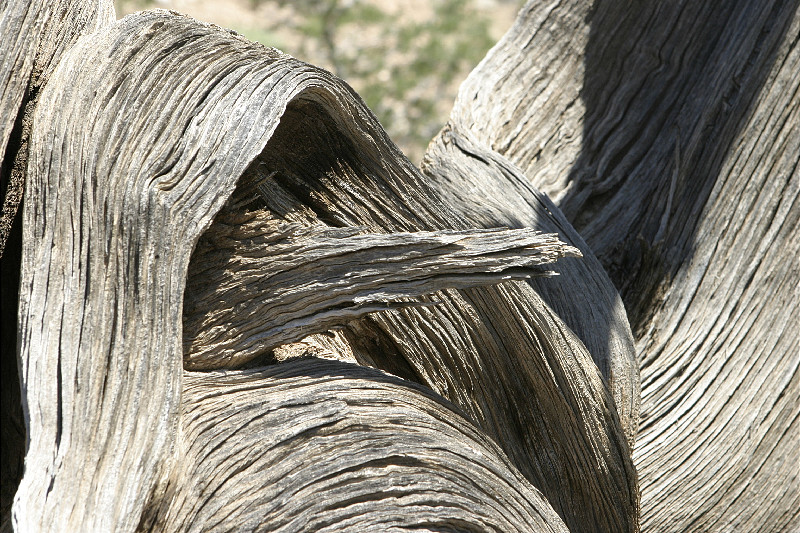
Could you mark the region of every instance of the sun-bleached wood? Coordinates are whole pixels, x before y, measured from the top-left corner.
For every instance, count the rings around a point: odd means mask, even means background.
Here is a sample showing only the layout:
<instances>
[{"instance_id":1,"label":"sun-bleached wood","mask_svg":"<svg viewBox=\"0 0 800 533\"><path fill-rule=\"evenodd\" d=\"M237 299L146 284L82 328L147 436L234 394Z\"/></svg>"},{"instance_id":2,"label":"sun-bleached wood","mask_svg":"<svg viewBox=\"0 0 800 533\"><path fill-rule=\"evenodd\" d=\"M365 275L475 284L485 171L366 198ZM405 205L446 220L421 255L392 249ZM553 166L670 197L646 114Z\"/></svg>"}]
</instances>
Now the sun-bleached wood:
<instances>
[{"instance_id":1,"label":"sun-bleached wood","mask_svg":"<svg viewBox=\"0 0 800 533\"><path fill-rule=\"evenodd\" d=\"M21 372L29 443L25 472L14 506L14 527L39 530L96 529L130 530L146 526L150 510L168 495L170 478L182 469L185 449L212 447L215 439L186 443L185 371L183 367L183 302L191 252L251 164L277 169L281 186L331 229L315 234L285 215L301 235L334 237L356 254L369 251L359 240L381 239L405 250L443 247L431 264L443 274L434 284L386 286L388 300L449 286L461 287L519 275L519 267L538 263L538 245L555 246L546 261L573 250L530 230L472 230L393 146L356 94L331 75L218 28L167 12L133 15L69 50L42 92L33 123L48 125L33 130L24 217L21 299ZM518 504L556 530L564 527L548 501L517 485L523 477L546 487L559 513L572 521L635 530L638 495L629 450L611 395L585 347L524 282L446 292L422 300L423 306L379 313L380 317L342 324L342 338L357 355L377 346L413 340L396 354L374 349L373 364L412 368L420 382L451 398L456 407L442 409L456 420L462 408L475 433L487 432L501 447L487 448L487 464L508 464L488 486L528 491ZM430 349L444 330L470 331L465 352L453 353L461 344ZM458 527L479 527L486 520L510 520L506 510L492 518L458 513ZM245 515L224 525L235 529L256 527ZM424 451L448 462L445 443ZM431 371L440 367L453 387L444 386ZM257 418L262 405L255 403L245 415ZM343 450L357 434L340 435ZM452 447L475 439L462 434ZM398 512L387 504L386 518ZM305 461L318 461L311 449ZM292 365L316 364L302 359Z\"/></svg>"},{"instance_id":2,"label":"sun-bleached wood","mask_svg":"<svg viewBox=\"0 0 800 533\"><path fill-rule=\"evenodd\" d=\"M471 223L480 227L503 225L511 227L536 227L549 232L557 232L560 238L581 250L582 257L580 261L565 260L552 267L560 276L547 283L531 280L531 286L581 340L587 347L613 396L629 445L633 446L638 427L640 390L638 362L636 358L632 335L621 299L591 250L548 197L531 186L519 168L497 153L487 149L467 133L459 130L452 122L430 145L423 162L423 172L431 177L433 186ZM575 286L587 287L586 291L574 291Z\"/></svg>"},{"instance_id":3,"label":"sun-bleached wood","mask_svg":"<svg viewBox=\"0 0 800 533\"><path fill-rule=\"evenodd\" d=\"M311 334L323 332L374 312L404 305L415 305L407 298L431 293L444 288L463 288L537 276L547 276L550 271L534 268L566 255L580 255L577 249L564 245L552 234L542 234L534 230L485 230L393 233L389 234L366 233L358 227L336 228L320 225L307 227L272 218L268 210L236 211L228 212L223 209L196 247L191 259L184 304L184 366L190 369L237 368L283 344L298 341Z\"/></svg>"},{"instance_id":4,"label":"sun-bleached wood","mask_svg":"<svg viewBox=\"0 0 800 533\"><path fill-rule=\"evenodd\" d=\"M240 529L271 531L424 531L447 530L476 531L568 531L535 488L514 468L496 444L426 388L362 366L312 358L252 370L203 373L188 372L184 375L182 460L168 480L164 498L153 502L140 527L147 530L208 531Z\"/></svg>"},{"instance_id":5,"label":"sun-bleached wood","mask_svg":"<svg viewBox=\"0 0 800 533\"><path fill-rule=\"evenodd\" d=\"M544 493L571 528L635 529L638 512L635 473L626 459L629 453L624 427L602 375L584 345L528 283L513 283L504 286L444 292L430 298L431 307L374 314L342 330L357 360L383 368L427 385L460 407L508 452L522 472ZM413 167L387 165L391 159L382 153L370 158L354 148L353 136L316 102L300 99L288 107L277 130L251 170L270 180L271 186L284 189L272 209L291 219L318 218L333 226L366 226L382 232L469 227L473 224L451 212L443 218L445 204L431 201L440 198L429 178L420 176ZM590 457L575 451L577 441L600 453ZM563 443L552 448L538 444L555 441ZM555 231L550 215L543 226ZM613 355L623 361L629 354L621 351ZM511 409L495 409L496 405L513 405ZM522 399L535 410L519 405Z\"/></svg>"},{"instance_id":6,"label":"sun-bleached wood","mask_svg":"<svg viewBox=\"0 0 800 533\"><path fill-rule=\"evenodd\" d=\"M82 35L93 32L115 21L113 0L32 1L15 2L7 0L0 2L0 109L0 201L0 215L0 406L0 447L3 451L0 457L0 531L10 531L11 502L22 475L26 440L17 369L17 308L19 281L21 238L21 204L26 173L28 148L32 117L38 93L65 52Z\"/></svg>"},{"instance_id":7,"label":"sun-bleached wood","mask_svg":"<svg viewBox=\"0 0 800 533\"><path fill-rule=\"evenodd\" d=\"M500 153L522 169L533 185L550 194L602 262L623 297L634 331L642 375L642 420L634 455L642 486L642 529L649 531L793 531L800 527L800 426L799 285L798 198L800 194L800 9L797 1L758 1L613 4L608 2L527 3L515 25L463 85L451 119L487 149Z\"/></svg>"},{"instance_id":8,"label":"sun-bleached wood","mask_svg":"<svg viewBox=\"0 0 800 533\"><path fill-rule=\"evenodd\" d=\"M30 116L39 90L45 83L67 49L72 46L81 35L89 34L111 24L115 19L113 0L69 0L54 2L41 1L19 2L13 5L8 0L3 3L0 18L0 33L3 37L3 45L0 52L0 152L3 156L4 173L0 198L2 209L0 216L0 258L3 253L22 195L28 140L30 133ZM5 152L10 141L12 145L10 153Z\"/></svg>"},{"instance_id":9,"label":"sun-bleached wood","mask_svg":"<svg viewBox=\"0 0 800 533\"><path fill-rule=\"evenodd\" d=\"M638 531L640 522L647 531L793 531L799 524L800 359L797 355L800 205L800 10L796 1L636 3L528 2L511 30L463 85L449 123L430 146L420 171L401 154L351 87L327 73L217 27L164 11L135 14L112 25L110 2L3 3L3 87L4 203L25 182L23 233L3 254L3 359L21 365L2 376L19 376L27 447L23 482L3 483L16 493L12 521L3 517L4 529L65 531L307 530ZM6 274L20 275L19 319L6 313L17 298ZM3 418L3 439L15 428Z\"/></svg>"}]
</instances>

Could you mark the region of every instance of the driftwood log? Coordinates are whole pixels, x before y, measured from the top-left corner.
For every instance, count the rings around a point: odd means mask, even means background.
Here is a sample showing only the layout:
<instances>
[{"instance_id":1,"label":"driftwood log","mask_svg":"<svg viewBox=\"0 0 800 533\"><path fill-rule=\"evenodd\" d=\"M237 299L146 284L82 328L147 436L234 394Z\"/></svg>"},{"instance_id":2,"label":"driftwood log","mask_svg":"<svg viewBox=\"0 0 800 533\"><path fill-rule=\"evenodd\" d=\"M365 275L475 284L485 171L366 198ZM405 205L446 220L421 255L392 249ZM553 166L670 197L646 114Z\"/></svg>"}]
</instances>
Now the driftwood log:
<instances>
[{"instance_id":1,"label":"driftwood log","mask_svg":"<svg viewBox=\"0 0 800 533\"><path fill-rule=\"evenodd\" d=\"M166 11L142 12L117 21L110 0L7 1L2 4L0 91L2 306L2 527L4 531L400 531L793 531L800 527L800 31L800 5L795 1L527 3L511 29L463 84L449 120L417 169L395 146L356 93L333 75L223 29Z\"/></svg>"}]
</instances>

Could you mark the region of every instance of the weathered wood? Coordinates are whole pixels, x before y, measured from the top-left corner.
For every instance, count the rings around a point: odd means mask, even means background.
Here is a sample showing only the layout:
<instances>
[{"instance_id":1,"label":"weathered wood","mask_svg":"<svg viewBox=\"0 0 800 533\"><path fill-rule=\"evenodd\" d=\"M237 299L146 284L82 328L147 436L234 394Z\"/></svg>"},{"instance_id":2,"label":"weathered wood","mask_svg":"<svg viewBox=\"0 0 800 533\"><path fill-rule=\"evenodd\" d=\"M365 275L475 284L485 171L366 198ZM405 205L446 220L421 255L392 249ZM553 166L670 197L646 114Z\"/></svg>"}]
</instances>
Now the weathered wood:
<instances>
[{"instance_id":1,"label":"weathered wood","mask_svg":"<svg viewBox=\"0 0 800 533\"><path fill-rule=\"evenodd\" d=\"M518 168L497 153L487 149L451 123L430 145L423 163L423 172L432 179L435 187L471 223L480 227L503 225L514 227L535 227L547 232L557 232L560 238L580 249L583 257L579 261L565 260L552 267L560 276L547 283L531 280L531 286L581 340L585 344L612 394L629 444L633 447L638 426L640 389L638 365L629 324L620 297L592 252L549 198L531 186Z\"/></svg>"},{"instance_id":2,"label":"weathered wood","mask_svg":"<svg viewBox=\"0 0 800 533\"><path fill-rule=\"evenodd\" d=\"M617 4L609 2L529 3L512 29L462 87L452 120L480 145L499 152L523 169L533 185L550 194L601 260L619 288L633 324L642 372L642 420L635 457L642 485L642 528L654 531L794 531L800 524L800 495L797 466L800 462L799 368L797 344L800 310L798 255L798 196L800 192L800 77L800 12L796 1L738 1Z\"/></svg>"},{"instance_id":3,"label":"weathered wood","mask_svg":"<svg viewBox=\"0 0 800 533\"><path fill-rule=\"evenodd\" d=\"M183 531L252 530L277 531L391 531L395 530L522 531L568 531L542 497L514 467L495 444L444 401L421 386L360 366L311 358L254 370L184 374L182 460L167 481L166 496L151 508L142 529Z\"/></svg>"},{"instance_id":4,"label":"weathered wood","mask_svg":"<svg viewBox=\"0 0 800 533\"><path fill-rule=\"evenodd\" d=\"M230 36L221 43L209 35L223 32L161 13L125 19L100 36L71 48L42 92L33 123L48 126L34 129L25 202L22 280L20 301L22 378L29 440L25 475L17 493L14 513L15 527L24 530L133 530L158 480L169 473L176 438L181 391L181 304L186 268L193 243L234 188L234 177L246 168L245 151L260 151L269 133L251 124L270 124L279 110L263 96L270 91L265 84L281 55L265 50L257 52L261 63L230 69L228 63L194 73L196 66L175 56L170 49L192 42L184 51L201 57L220 52L214 46L227 46L229 53L255 56L252 45ZM159 49L143 51L132 36L146 37L172 18L182 22L187 34L164 32L167 40ZM217 90L216 106L202 106L213 80L240 80L239 90ZM229 113L238 98L249 99L253 112L246 118ZM179 89L152 67L154 62L190 84ZM181 94L174 106L146 104L158 94ZM185 135L166 145L172 127ZM217 147L229 156L217 158Z\"/></svg>"},{"instance_id":5,"label":"weathered wood","mask_svg":"<svg viewBox=\"0 0 800 533\"><path fill-rule=\"evenodd\" d=\"M17 314L21 245L21 215L19 207L22 200L27 163L27 157L32 115L40 88L44 85L63 54L79 37L112 23L115 18L112 0L83 1L53 1L0 1L0 160L0 304L0 431L0 531L11 531L11 504L22 474L26 440L17 367Z\"/></svg>"},{"instance_id":6,"label":"weathered wood","mask_svg":"<svg viewBox=\"0 0 800 533\"><path fill-rule=\"evenodd\" d=\"M598 369L584 345L528 284L514 283L502 286L443 293L433 298L434 307L376 314L343 331L355 353L356 360L393 371L402 366L406 377L420 381L456 404L500 444L526 476L546 495L570 528L634 529L638 516L635 473L627 459L629 451L615 406ZM366 226L383 232L468 227L472 225L448 209L429 181L408 164L390 165L397 158L388 150L380 152L370 143L356 143L363 136L351 127L359 123L357 116L348 127L318 103L304 99L290 105L260 158L271 179L326 223L336 226ZM578 441L599 452L591 457L575 452ZM629 355L624 352L615 354L621 361ZM560 442L552 447L538 443ZM299 209L287 209L295 217Z\"/></svg>"},{"instance_id":7,"label":"weathered wood","mask_svg":"<svg viewBox=\"0 0 800 533\"><path fill-rule=\"evenodd\" d=\"M169 478L184 467L182 451L213 446L213 440L188 443L178 440L183 426L182 305L190 255L195 243L232 193L237 178L256 157L278 166L288 182L305 177L287 189L302 198L320 219L334 226L368 227L370 232L416 231L392 237L403 243L471 238L490 243L498 232L473 232L424 182L424 178L391 144L361 101L343 84L326 73L213 27L161 11L128 17L98 37L72 47L43 91L36 111L33 137L25 213L21 301L22 378L30 443L24 476L15 503L15 525L21 529L131 529L141 524L143 513L165 497ZM637 492L630 456L612 399L586 349L525 284L442 294L423 316L413 309L386 314L383 339L436 339L435 327L459 328L484 337L456 360L442 365L439 352L408 349L408 363L444 368L456 387L455 399L478 415L477 427L488 431L530 479L563 489L557 509L572 520L635 529ZM547 502L528 494L519 503L557 529L564 527ZM447 274L448 284L484 283L486 278L460 280ZM483 259L466 259L460 264L470 273ZM526 246L528 232L505 231ZM506 256L513 270L518 264L519 249ZM519 475L509 469L501 474L516 486ZM490 461L508 462L497 447ZM492 258L478 270L494 270L498 263ZM421 317L435 325L424 336ZM444 442L430 453L448 456ZM517 409L493 408L514 401ZM479 512L470 527L484 523ZM338 236L353 230L331 229ZM353 436L342 435L343 448Z\"/></svg>"},{"instance_id":8,"label":"weathered wood","mask_svg":"<svg viewBox=\"0 0 800 533\"><path fill-rule=\"evenodd\" d=\"M528 3L514 27L463 85L449 124L430 146L421 172L402 156L352 89L327 73L219 28L163 11L136 14L110 26L109 2L3 3L2 36L15 29L0 72L3 93L4 201L26 180L18 324L9 314L7 274L20 272L13 254L3 256L3 361L17 357L8 327L20 332L19 359L27 445L25 475L15 495L13 526L18 530L314 530L637 531L641 479L643 528L656 531L791 530L799 525L800 361L797 356L800 205L800 9L797 1L639 3L630 7L604 2ZM39 99L20 100L19 91L39 83ZM7 483L4 452L3 509L16 482ZM31 133L30 161L23 142L26 123ZM77 14L62 26L59 15Z\"/></svg>"},{"instance_id":9,"label":"weathered wood","mask_svg":"<svg viewBox=\"0 0 800 533\"><path fill-rule=\"evenodd\" d=\"M311 334L323 332L373 312L416 303L407 298L431 293L446 288L463 288L551 274L535 267L552 262L563 255L580 255L577 249L564 245L552 234L542 234L534 230L491 230L415 232L384 234L365 233L361 228L334 228L323 225L303 226L273 218L269 209L231 210L223 209L199 242L191 258L184 300L183 336L184 342L184 366L191 369L236 368L266 354L280 345L297 341Z\"/></svg>"},{"instance_id":10,"label":"weathered wood","mask_svg":"<svg viewBox=\"0 0 800 533\"><path fill-rule=\"evenodd\" d=\"M22 196L28 137L30 133L30 114L39 90L45 83L65 52L82 35L92 33L112 23L115 18L113 0L68 0L55 2L37 1L12 3L8 0L3 3L0 18L0 33L3 37L3 45L0 51L0 152L4 160L1 191L2 209L0 216L0 254L1 258Z\"/></svg>"}]
</instances>

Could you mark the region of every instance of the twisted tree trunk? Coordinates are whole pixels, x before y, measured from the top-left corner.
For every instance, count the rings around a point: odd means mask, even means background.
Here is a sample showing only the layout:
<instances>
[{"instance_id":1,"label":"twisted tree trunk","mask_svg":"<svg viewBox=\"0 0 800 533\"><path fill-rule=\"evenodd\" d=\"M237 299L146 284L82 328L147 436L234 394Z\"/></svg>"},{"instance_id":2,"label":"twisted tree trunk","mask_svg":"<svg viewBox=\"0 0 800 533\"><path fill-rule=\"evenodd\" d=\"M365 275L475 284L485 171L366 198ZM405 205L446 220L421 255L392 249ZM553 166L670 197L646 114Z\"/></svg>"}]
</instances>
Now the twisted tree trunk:
<instances>
[{"instance_id":1,"label":"twisted tree trunk","mask_svg":"<svg viewBox=\"0 0 800 533\"><path fill-rule=\"evenodd\" d=\"M431 145L420 171L399 152L352 88L328 73L221 29L172 13L154 10L115 21L110 1L13 2L3 6L2 196L3 527L8 530L278 530L577 531L792 530L800 525L798 301L800 239L800 10L797 2L643 3L623 8L610 2L528 3L509 32L463 85L449 123Z\"/></svg>"}]
</instances>

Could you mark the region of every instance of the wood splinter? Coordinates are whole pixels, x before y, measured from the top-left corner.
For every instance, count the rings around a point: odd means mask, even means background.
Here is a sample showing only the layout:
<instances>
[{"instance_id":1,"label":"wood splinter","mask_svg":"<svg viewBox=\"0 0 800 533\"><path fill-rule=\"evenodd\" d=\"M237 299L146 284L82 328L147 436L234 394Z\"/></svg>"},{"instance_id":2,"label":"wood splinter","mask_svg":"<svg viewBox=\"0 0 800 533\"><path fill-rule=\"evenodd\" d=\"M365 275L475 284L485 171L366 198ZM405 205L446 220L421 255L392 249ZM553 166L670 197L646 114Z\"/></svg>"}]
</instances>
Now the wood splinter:
<instances>
[{"instance_id":1,"label":"wood splinter","mask_svg":"<svg viewBox=\"0 0 800 533\"><path fill-rule=\"evenodd\" d=\"M274 218L267 210L245 211L225 210L201 238L191 260L184 304L184 366L193 370L239 367L277 347L341 325L372 312L420 304L411 298L449 288L464 288L554 274L541 266L565 256L581 257L579 250L560 241L556 234L545 234L532 229L480 229L461 231L425 231L382 234L366 232L365 228L338 228L322 225L304 226Z\"/></svg>"}]
</instances>

